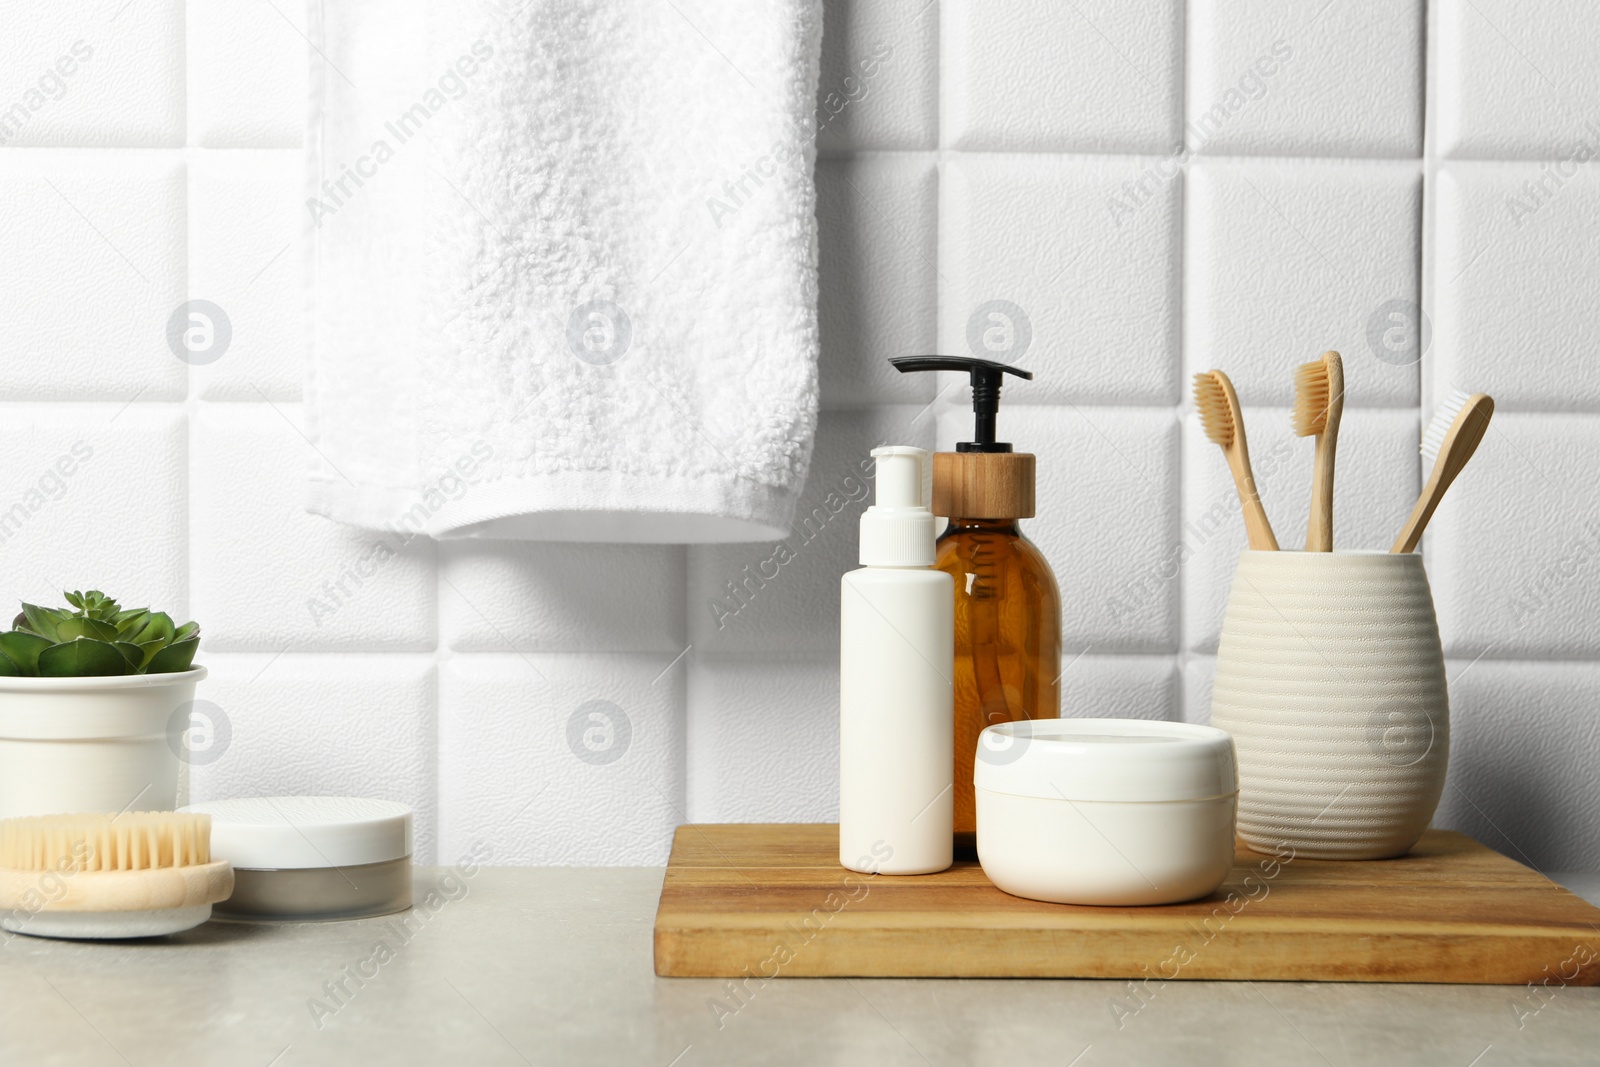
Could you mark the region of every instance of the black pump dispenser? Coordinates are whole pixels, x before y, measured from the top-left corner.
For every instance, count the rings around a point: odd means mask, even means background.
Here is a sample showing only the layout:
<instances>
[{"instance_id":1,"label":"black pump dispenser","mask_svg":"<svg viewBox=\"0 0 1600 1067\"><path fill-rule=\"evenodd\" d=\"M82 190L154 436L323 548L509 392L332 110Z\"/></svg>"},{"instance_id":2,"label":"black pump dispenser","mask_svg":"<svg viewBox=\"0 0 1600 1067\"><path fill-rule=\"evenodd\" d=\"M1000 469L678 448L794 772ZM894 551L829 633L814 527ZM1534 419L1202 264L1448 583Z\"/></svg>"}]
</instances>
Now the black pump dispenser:
<instances>
[{"instance_id":1,"label":"black pump dispenser","mask_svg":"<svg viewBox=\"0 0 1600 1067\"><path fill-rule=\"evenodd\" d=\"M1012 374L1026 380L1032 380L1031 372L1001 363L977 358L930 355L891 358L889 362L901 372L940 371L969 372L975 425L973 441L957 443L956 450L963 453L1011 453L1011 443L995 441L996 424L1003 374Z\"/></svg>"}]
</instances>

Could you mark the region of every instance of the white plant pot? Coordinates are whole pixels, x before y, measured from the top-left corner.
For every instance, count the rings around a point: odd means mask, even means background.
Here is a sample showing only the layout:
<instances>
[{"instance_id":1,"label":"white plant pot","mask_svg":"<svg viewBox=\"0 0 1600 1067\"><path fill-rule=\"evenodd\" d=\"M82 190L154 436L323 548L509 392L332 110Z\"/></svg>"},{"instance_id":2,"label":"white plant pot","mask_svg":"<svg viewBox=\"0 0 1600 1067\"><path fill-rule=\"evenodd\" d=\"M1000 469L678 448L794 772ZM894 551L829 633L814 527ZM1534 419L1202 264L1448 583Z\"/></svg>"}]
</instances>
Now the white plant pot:
<instances>
[{"instance_id":1,"label":"white plant pot","mask_svg":"<svg viewBox=\"0 0 1600 1067\"><path fill-rule=\"evenodd\" d=\"M1212 695L1211 724L1234 735L1240 780L1238 833L1251 848L1268 853L1287 845L1308 858L1355 860L1389 858L1407 853L1428 826L1443 790L1448 760L1449 721L1445 668L1430 588L1420 555L1371 552L1246 551L1241 555L1223 623Z\"/></svg>"},{"instance_id":2,"label":"white plant pot","mask_svg":"<svg viewBox=\"0 0 1600 1067\"><path fill-rule=\"evenodd\" d=\"M174 810L186 798L181 796L179 745L168 737L176 712L194 699L196 683L207 675L204 666L168 674L73 678L0 677L0 818L56 813Z\"/></svg>"}]
</instances>

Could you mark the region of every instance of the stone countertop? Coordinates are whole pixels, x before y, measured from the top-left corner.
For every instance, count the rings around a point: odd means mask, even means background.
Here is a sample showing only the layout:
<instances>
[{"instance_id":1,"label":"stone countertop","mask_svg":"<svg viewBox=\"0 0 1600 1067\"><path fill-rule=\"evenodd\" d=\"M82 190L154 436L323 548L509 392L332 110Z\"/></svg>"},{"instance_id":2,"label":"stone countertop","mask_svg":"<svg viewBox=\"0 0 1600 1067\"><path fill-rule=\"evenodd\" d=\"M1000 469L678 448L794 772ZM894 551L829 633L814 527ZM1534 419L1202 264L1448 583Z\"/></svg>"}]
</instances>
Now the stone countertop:
<instances>
[{"instance_id":1,"label":"stone countertop","mask_svg":"<svg viewBox=\"0 0 1600 1067\"><path fill-rule=\"evenodd\" d=\"M468 880L437 868L418 870L418 907L405 915L357 922L263 926L212 922L183 935L145 942L77 943L10 937L0 947L0 1063L26 1065L227 1065L231 1067L292 1067L299 1064L636 1064L658 1067L716 1064L1101 1065L1441 1064L1450 1067L1593 1063L1600 1044L1600 988L1293 983L1171 982L1135 1001L1126 982L1089 980L777 979L735 995L726 980L656 978L651 965L652 921L663 874L660 869L484 868ZM1560 878L1591 901L1600 902L1600 874Z\"/></svg>"}]
</instances>

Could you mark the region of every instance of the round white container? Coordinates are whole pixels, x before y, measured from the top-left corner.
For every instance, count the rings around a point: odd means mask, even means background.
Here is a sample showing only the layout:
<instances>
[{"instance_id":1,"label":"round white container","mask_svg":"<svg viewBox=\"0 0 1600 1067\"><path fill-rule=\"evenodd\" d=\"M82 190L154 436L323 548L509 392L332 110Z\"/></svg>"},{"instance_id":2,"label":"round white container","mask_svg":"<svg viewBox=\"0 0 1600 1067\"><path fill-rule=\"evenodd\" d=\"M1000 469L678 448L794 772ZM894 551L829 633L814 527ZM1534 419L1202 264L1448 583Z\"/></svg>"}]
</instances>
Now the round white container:
<instances>
[{"instance_id":1,"label":"round white container","mask_svg":"<svg viewBox=\"0 0 1600 1067\"><path fill-rule=\"evenodd\" d=\"M403 911L412 905L413 812L409 806L395 802L362 798L286 796L216 800L192 804L182 810L211 815L211 855L229 861L235 870L233 895L215 906L216 917L252 921L312 921L363 918Z\"/></svg>"},{"instance_id":2,"label":"round white container","mask_svg":"<svg viewBox=\"0 0 1600 1067\"><path fill-rule=\"evenodd\" d=\"M979 860L994 885L1013 895L1060 903L1092 905L1144 905L1173 903L1207 896L1223 882L1233 862L1237 783L1232 740L1225 731L1205 726L1163 721L1067 718L1011 722L987 727L980 736L974 774Z\"/></svg>"},{"instance_id":3,"label":"round white container","mask_svg":"<svg viewBox=\"0 0 1600 1067\"><path fill-rule=\"evenodd\" d=\"M204 666L185 671L161 674L74 678L0 677L0 818L59 813L173 810L181 800L179 749L169 741L169 728L175 712L193 700L196 683L207 675Z\"/></svg>"},{"instance_id":4,"label":"round white container","mask_svg":"<svg viewBox=\"0 0 1600 1067\"><path fill-rule=\"evenodd\" d=\"M1234 736L1241 780L1239 834L1250 847L1266 853L1286 846L1309 858L1348 860L1384 859L1406 853L1428 826L1441 795L1448 763L1449 713L1445 666L1431 593L1422 557L1413 553L1246 551L1240 557L1220 636L1210 721Z\"/></svg>"}]
</instances>

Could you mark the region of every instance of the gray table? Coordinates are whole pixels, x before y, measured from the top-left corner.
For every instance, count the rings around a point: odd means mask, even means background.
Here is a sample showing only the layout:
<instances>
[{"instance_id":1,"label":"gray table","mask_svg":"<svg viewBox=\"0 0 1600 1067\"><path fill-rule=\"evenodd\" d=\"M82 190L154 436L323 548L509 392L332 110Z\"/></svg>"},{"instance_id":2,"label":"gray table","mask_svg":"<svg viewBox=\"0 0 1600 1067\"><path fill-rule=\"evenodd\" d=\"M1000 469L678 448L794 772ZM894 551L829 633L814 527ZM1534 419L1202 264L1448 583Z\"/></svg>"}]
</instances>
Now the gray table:
<instances>
[{"instance_id":1,"label":"gray table","mask_svg":"<svg viewBox=\"0 0 1600 1067\"><path fill-rule=\"evenodd\" d=\"M687 1067L708 1063L1092 1065L1107 1064L1443 1064L1451 1067L1600 1063L1600 988L1557 988L1536 997L1523 987L1174 982L1153 991L1143 1009L1117 1017L1111 1003L1134 1004L1123 981L780 979L736 993L722 980L657 979L651 964L651 927L662 875L660 869L483 869L398 927L395 918L348 923L259 926L213 923L163 942L87 944L11 938L0 949L0 1065L226 1064L230 1067L309 1064L633 1064ZM1563 879L1592 900L1600 900L1600 875ZM419 893L439 884L439 870L418 874Z\"/></svg>"}]
</instances>

